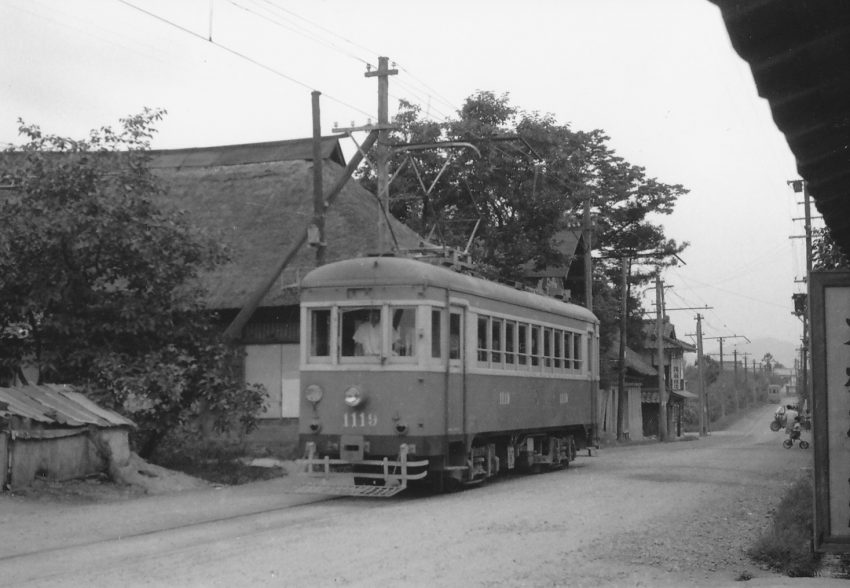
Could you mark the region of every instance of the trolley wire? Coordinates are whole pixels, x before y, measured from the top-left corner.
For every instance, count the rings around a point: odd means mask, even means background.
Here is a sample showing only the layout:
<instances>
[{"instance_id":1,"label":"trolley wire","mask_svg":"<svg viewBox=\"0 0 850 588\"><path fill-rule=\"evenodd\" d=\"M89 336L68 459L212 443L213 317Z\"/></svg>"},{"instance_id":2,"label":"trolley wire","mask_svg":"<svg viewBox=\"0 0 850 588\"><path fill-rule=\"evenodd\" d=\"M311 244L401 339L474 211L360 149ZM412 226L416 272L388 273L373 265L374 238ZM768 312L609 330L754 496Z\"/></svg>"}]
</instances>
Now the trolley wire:
<instances>
[{"instance_id":1,"label":"trolley wire","mask_svg":"<svg viewBox=\"0 0 850 588\"><path fill-rule=\"evenodd\" d=\"M291 82L311 91L316 88L304 82L275 68L261 62L243 53L225 45L212 40L194 31L138 6L126 0L117 0L118 2L147 15L192 36L211 44L239 58L249 62L275 75ZM324 97L345 107L358 112L368 117L373 117L376 115L329 94L323 93Z\"/></svg>"}]
</instances>

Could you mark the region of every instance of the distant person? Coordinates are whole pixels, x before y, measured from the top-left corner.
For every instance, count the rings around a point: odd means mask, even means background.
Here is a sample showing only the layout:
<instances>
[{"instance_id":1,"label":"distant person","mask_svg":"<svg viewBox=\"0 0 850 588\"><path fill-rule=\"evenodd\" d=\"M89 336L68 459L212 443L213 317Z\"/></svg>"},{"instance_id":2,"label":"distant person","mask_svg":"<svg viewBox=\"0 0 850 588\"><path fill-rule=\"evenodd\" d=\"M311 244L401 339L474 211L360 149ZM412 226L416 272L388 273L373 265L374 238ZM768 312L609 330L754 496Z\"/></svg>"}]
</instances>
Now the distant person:
<instances>
[{"instance_id":1,"label":"distant person","mask_svg":"<svg viewBox=\"0 0 850 588\"><path fill-rule=\"evenodd\" d=\"M799 416L795 416L793 423L790 427L789 434L790 438L792 441L800 439L802 427L801 420Z\"/></svg>"},{"instance_id":2,"label":"distant person","mask_svg":"<svg viewBox=\"0 0 850 588\"><path fill-rule=\"evenodd\" d=\"M355 343L355 355L359 356L370 355L380 355L381 351L381 336L380 313L376 309L369 312L369 319L360 323L356 329L352 338Z\"/></svg>"},{"instance_id":3,"label":"distant person","mask_svg":"<svg viewBox=\"0 0 850 588\"><path fill-rule=\"evenodd\" d=\"M789 404L786 408L785 415L786 423L787 427L785 431L790 432L795 422L799 423L799 414L794 408L794 406Z\"/></svg>"}]
</instances>

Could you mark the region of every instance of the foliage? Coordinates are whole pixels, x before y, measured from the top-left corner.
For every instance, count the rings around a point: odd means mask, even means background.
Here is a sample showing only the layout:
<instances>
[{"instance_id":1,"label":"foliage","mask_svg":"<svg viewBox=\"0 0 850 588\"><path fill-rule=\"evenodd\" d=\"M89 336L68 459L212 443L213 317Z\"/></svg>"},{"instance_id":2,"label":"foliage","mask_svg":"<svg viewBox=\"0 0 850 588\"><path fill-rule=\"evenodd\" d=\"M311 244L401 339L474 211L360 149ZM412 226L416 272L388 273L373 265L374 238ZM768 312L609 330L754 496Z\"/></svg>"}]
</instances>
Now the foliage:
<instances>
[{"instance_id":1,"label":"foliage","mask_svg":"<svg viewBox=\"0 0 850 588\"><path fill-rule=\"evenodd\" d=\"M149 451L164 428L187 418L188 414L203 407L222 417L240 402L250 411L262 400L257 390L238 383L225 349L212 343L211 317L202 306L197 276L227 259L227 253L216 240L193 229L183 213L161 207L155 199L163 190L147 166L149 141L164 111L146 109L143 113L123 119L118 130L106 127L93 131L85 141L44 134L38 126L18 122L26 143L2 152L2 184L10 188L0 202L0 317L0 367L7 382L15 375L22 379L21 363L36 366L40 381L71 383L138 421L145 439L143 453Z\"/></svg>"},{"instance_id":2,"label":"foliage","mask_svg":"<svg viewBox=\"0 0 850 588\"><path fill-rule=\"evenodd\" d=\"M813 495L814 491L810 472L794 481L776 509L772 527L760 537L747 552L753 559L767 565L771 568L792 577L810 577L815 575L819 568L819 556L810 549L813 520Z\"/></svg>"},{"instance_id":3,"label":"foliage","mask_svg":"<svg viewBox=\"0 0 850 588\"><path fill-rule=\"evenodd\" d=\"M840 249L833 238L829 228L826 227L822 228L817 228L812 230L812 270L849 269L850 265L846 256Z\"/></svg>"},{"instance_id":4,"label":"foliage","mask_svg":"<svg viewBox=\"0 0 850 588\"><path fill-rule=\"evenodd\" d=\"M281 477L287 474L282 467L260 467L252 466L244 462L243 458L246 454L246 448L240 439L222 439L213 444L203 437L195 427L183 425L171 429L158 447L153 457L157 464L213 483L234 485Z\"/></svg>"},{"instance_id":5,"label":"foliage","mask_svg":"<svg viewBox=\"0 0 850 588\"><path fill-rule=\"evenodd\" d=\"M678 197L688 193L681 185L667 185L647 176L644 169L626 162L608 146L609 139L602 130L574 131L569 125L557 123L552 115L521 111L510 103L508 95L481 91L467 98L456 118L440 124L422 119L420 108L404 101L393 122L398 128L390 134L397 147L390 158L390 171L395 174L390 191L390 211L400 220L438 243L461 249L469 249L483 274L508 282L520 282L529 270L568 265L572 252L559 250L559 233L579 228L585 202L589 202L595 222L593 249L602 253L594 267L594 310L602 321L604 334L619 330L620 258L629 257L629 332L634 344L640 333L641 303L630 287L644 283L655 275L644 264L671 264L687 245L664 237L663 227L651 219L671 213ZM404 145L432 144L439 141L461 143L467 147L405 150ZM377 192L376 170L367 164L359 178L366 187ZM573 291L574 298L581 300L584 293Z\"/></svg>"}]
</instances>

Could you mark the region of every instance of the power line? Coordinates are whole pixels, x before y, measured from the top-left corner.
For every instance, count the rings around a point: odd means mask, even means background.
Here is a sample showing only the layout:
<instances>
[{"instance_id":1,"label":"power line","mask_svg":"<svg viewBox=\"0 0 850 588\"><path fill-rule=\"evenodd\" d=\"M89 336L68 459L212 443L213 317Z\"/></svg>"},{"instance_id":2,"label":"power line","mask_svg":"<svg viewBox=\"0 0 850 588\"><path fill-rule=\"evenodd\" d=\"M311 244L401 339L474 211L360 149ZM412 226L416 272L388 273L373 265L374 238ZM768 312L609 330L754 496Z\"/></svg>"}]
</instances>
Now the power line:
<instances>
[{"instance_id":1,"label":"power line","mask_svg":"<svg viewBox=\"0 0 850 588\"><path fill-rule=\"evenodd\" d=\"M316 34L308 31L296 24L290 19L291 27L275 19L260 14L253 10L240 4L234 0L228 0L231 4L256 16L283 28L290 30L374 68L375 64L360 56L344 49L332 42L322 38ZM277 5L269 0L254 0L255 2L261 1L272 9L281 13L285 13L303 21L316 28L351 45L372 55L376 55L376 52L341 35L292 11ZM414 75L408 69L399 67L399 69L418 82L424 88L426 97L435 96L453 109L457 109L456 105L441 95ZM402 87L406 87L420 102L424 101L418 89L413 85L400 79L395 82ZM444 120L450 117L436 107L431 106ZM397 96L390 94L396 101L401 99Z\"/></svg>"},{"instance_id":2,"label":"power line","mask_svg":"<svg viewBox=\"0 0 850 588\"><path fill-rule=\"evenodd\" d=\"M131 3L126 0L116 0L125 5L184 32L192 36L200 39L253 64L271 73L287 80L311 91L315 89L309 85L268 65L262 63L238 51L227 46L207 38L189 29ZM323 97L360 113L368 117L373 117L375 115L331 95L323 93Z\"/></svg>"}]
</instances>

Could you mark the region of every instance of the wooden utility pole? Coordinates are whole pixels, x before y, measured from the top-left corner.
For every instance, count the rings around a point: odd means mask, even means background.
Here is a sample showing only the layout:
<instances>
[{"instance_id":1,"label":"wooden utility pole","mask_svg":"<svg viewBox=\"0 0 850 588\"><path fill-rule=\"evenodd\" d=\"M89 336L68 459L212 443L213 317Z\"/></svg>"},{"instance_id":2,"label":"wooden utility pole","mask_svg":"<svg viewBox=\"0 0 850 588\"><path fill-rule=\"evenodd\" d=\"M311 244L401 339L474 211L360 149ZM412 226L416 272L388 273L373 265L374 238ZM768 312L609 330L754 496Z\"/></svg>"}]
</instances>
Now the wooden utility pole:
<instances>
[{"instance_id":1,"label":"wooden utility pole","mask_svg":"<svg viewBox=\"0 0 850 588\"><path fill-rule=\"evenodd\" d=\"M592 295L593 297L592 282L592 249L591 245L592 241L591 196L589 192L584 201L583 216L583 233L585 249L584 252L584 269L585 291L585 307L592 312L593 308Z\"/></svg>"},{"instance_id":2,"label":"wooden utility pole","mask_svg":"<svg viewBox=\"0 0 850 588\"><path fill-rule=\"evenodd\" d=\"M378 138L376 150L376 168L378 191L378 253L385 253L388 249L388 242L387 235L389 183L388 164L390 148L387 141L389 129L388 102L388 76L398 74L397 70L388 68L388 57L379 57L379 63L377 71L367 71L365 77L378 77Z\"/></svg>"},{"instance_id":3,"label":"wooden utility pole","mask_svg":"<svg viewBox=\"0 0 850 588\"><path fill-rule=\"evenodd\" d=\"M659 409L658 414L658 429L659 441L666 441L668 436L667 417L667 402L664 351L664 339L663 335L664 317L663 285L660 267L656 269L656 328L657 376Z\"/></svg>"},{"instance_id":4,"label":"wooden utility pole","mask_svg":"<svg viewBox=\"0 0 850 588\"><path fill-rule=\"evenodd\" d=\"M699 422L700 436L707 436L707 430L706 425L707 421L706 407L707 408L705 384L704 378L702 328L701 320L702 316L697 313L697 348L698 384L699 406Z\"/></svg>"},{"instance_id":5,"label":"wooden utility pole","mask_svg":"<svg viewBox=\"0 0 850 588\"><path fill-rule=\"evenodd\" d=\"M323 190L321 135L320 106L319 100L321 92L313 90L312 95L313 150L313 198L314 210L313 225L315 229L315 239L308 239L311 245L316 247L316 266L322 266L325 262L326 247L325 228L325 213L326 205Z\"/></svg>"},{"instance_id":6,"label":"wooden utility pole","mask_svg":"<svg viewBox=\"0 0 850 588\"><path fill-rule=\"evenodd\" d=\"M733 349L733 357L734 361L733 368L733 388L735 407L736 413L740 408L740 403L738 387L738 366L737 349Z\"/></svg>"},{"instance_id":7,"label":"wooden utility pole","mask_svg":"<svg viewBox=\"0 0 850 588\"><path fill-rule=\"evenodd\" d=\"M627 334L628 271L630 259L624 256L621 260L622 265L620 323L620 337L618 353L619 364L618 381L617 432L617 440L623 440L625 431L625 418L628 407L628 398L625 386L625 377L626 369L625 354Z\"/></svg>"},{"instance_id":8,"label":"wooden utility pole","mask_svg":"<svg viewBox=\"0 0 850 588\"><path fill-rule=\"evenodd\" d=\"M253 293L248 301L242 308L224 332L225 340L232 341L239 337L242 329L248 321L262 300L297 253L308 239L309 227L305 227L290 248L282 260L261 286ZM354 154L342 174L331 188L325 198L326 206L331 205L362 161L364 153L370 149L377 139L377 132L369 134L358 152Z\"/></svg>"}]
</instances>

